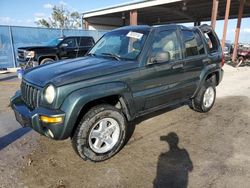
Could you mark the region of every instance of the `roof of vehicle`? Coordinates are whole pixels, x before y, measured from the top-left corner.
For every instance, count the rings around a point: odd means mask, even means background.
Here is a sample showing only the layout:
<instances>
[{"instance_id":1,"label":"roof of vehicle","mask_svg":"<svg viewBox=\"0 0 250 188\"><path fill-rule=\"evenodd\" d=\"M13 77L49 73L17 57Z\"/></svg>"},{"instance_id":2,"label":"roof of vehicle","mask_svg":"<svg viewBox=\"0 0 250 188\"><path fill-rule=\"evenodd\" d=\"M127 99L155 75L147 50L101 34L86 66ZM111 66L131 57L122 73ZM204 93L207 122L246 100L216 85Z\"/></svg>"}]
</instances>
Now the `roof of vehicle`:
<instances>
[{"instance_id":1,"label":"roof of vehicle","mask_svg":"<svg viewBox=\"0 0 250 188\"><path fill-rule=\"evenodd\" d=\"M137 25L135 26L125 26L115 29L116 30L149 30L153 27L146 25Z\"/></svg>"},{"instance_id":2,"label":"roof of vehicle","mask_svg":"<svg viewBox=\"0 0 250 188\"><path fill-rule=\"evenodd\" d=\"M155 26L144 25L128 26L121 27L114 30L149 30L153 28L168 27L170 29L174 29L178 28L183 29L195 29L198 27L187 27L182 25L176 24L166 24L162 25L153 25Z\"/></svg>"}]
</instances>

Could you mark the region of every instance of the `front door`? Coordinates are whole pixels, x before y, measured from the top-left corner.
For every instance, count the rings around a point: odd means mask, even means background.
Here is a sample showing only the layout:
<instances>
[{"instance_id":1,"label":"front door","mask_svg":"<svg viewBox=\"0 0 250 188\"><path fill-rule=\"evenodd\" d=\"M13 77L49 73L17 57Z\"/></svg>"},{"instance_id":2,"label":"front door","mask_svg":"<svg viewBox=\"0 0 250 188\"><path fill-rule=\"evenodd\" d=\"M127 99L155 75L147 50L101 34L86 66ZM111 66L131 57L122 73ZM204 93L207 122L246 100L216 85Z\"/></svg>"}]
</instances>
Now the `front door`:
<instances>
[{"instance_id":1,"label":"front door","mask_svg":"<svg viewBox=\"0 0 250 188\"><path fill-rule=\"evenodd\" d=\"M62 43L60 49L60 59L75 58L78 56L78 47L76 39L77 38L69 37L65 39Z\"/></svg>"},{"instance_id":2,"label":"front door","mask_svg":"<svg viewBox=\"0 0 250 188\"><path fill-rule=\"evenodd\" d=\"M184 72L184 68L185 64L182 57L179 33L177 29L169 29L167 30L161 29L156 34L149 57L147 64L141 71L141 75L143 75L144 83L144 93L145 101L144 110L146 111L149 109L156 107L164 106L167 104L175 103L178 100L183 98L184 94L181 89L185 83L182 76ZM167 61L163 61L157 62L156 58L158 53L162 53L167 55L169 57Z\"/></svg>"}]
</instances>

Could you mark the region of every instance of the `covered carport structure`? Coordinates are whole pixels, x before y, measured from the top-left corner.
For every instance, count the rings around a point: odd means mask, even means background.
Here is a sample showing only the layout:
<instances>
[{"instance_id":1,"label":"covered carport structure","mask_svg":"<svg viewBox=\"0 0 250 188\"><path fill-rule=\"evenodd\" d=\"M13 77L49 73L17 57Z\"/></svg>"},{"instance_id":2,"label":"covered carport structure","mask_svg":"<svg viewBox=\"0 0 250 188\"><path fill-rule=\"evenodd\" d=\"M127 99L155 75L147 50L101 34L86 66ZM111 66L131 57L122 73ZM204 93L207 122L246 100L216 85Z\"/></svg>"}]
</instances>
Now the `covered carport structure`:
<instances>
[{"instance_id":1,"label":"covered carport structure","mask_svg":"<svg viewBox=\"0 0 250 188\"><path fill-rule=\"evenodd\" d=\"M227 28L228 19L238 18L235 34L233 61L236 57L241 21L242 17L250 17L250 0L148 0L146 1L135 1L91 11L83 13L84 25L85 29L111 29L127 25L135 25L140 24L153 25L173 23L188 23L192 22L196 25L200 25L201 22L206 21L211 21L212 28L216 28L216 20L224 20L224 26L222 42L222 47L225 44Z\"/></svg>"}]
</instances>

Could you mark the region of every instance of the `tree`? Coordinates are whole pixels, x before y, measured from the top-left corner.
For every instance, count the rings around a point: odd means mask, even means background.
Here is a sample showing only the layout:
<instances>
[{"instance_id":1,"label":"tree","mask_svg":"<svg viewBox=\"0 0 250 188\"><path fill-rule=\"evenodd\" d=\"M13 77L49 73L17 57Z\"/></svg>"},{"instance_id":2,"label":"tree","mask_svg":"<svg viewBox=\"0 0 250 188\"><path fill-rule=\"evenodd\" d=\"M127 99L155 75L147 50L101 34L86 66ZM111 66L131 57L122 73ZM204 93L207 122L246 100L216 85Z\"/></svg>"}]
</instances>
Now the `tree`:
<instances>
[{"instance_id":1,"label":"tree","mask_svg":"<svg viewBox=\"0 0 250 188\"><path fill-rule=\"evenodd\" d=\"M47 19L41 19L36 22L35 23L39 26L49 28L57 28L66 29L73 28L77 28L81 27L81 17L79 13L75 11L73 12L68 11L64 6L60 5L62 6L54 6L52 10L51 16Z\"/></svg>"}]
</instances>

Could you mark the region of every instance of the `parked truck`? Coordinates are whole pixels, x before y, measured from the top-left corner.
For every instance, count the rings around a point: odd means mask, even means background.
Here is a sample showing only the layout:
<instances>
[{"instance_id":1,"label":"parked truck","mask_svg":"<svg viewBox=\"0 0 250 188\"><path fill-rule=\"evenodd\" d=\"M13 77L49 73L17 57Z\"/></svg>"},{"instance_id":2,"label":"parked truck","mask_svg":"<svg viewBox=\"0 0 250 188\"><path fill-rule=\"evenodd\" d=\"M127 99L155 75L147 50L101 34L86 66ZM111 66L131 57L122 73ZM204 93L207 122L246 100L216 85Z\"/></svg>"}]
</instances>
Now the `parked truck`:
<instances>
[{"instance_id":1,"label":"parked truck","mask_svg":"<svg viewBox=\"0 0 250 188\"><path fill-rule=\"evenodd\" d=\"M18 56L17 60L21 66L22 67L24 67L24 69L48 63L51 63L55 61L60 60L71 58L75 58L84 56L88 51L91 47L92 48L95 42L92 36L69 36L67 37L62 37L53 39L43 45L35 46L20 47L17 52Z\"/></svg>"}]
</instances>

